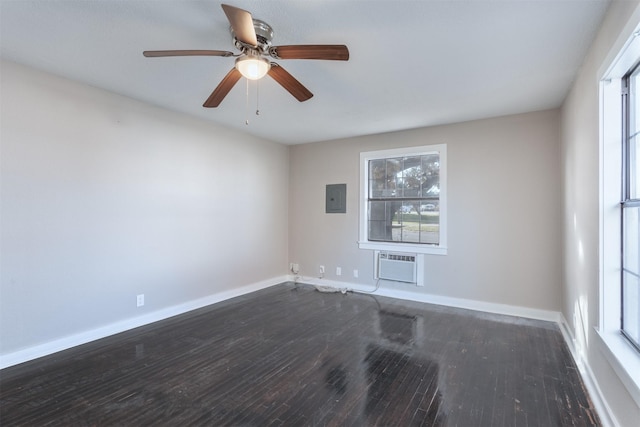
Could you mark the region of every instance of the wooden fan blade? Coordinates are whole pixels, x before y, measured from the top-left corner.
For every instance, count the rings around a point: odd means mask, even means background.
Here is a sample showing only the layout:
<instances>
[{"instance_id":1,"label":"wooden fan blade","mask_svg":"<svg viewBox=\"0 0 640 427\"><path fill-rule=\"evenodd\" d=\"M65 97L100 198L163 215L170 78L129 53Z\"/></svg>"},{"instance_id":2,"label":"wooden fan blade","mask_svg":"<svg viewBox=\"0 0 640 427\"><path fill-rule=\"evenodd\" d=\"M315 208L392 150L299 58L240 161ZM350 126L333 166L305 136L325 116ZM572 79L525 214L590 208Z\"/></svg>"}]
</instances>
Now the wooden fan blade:
<instances>
[{"instance_id":1,"label":"wooden fan blade","mask_svg":"<svg viewBox=\"0 0 640 427\"><path fill-rule=\"evenodd\" d=\"M146 57L157 57L180 56L220 56L224 57L233 56L233 52L228 51L212 50L161 50L157 51L143 51L143 55Z\"/></svg>"},{"instance_id":2,"label":"wooden fan blade","mask_svg":"<svg viewBox=\"0 0 640 427\"><path fill-rule=\"evenodd\" d=\"M208 108L218 107L219 105L229 92L234 86L241 77L241 73L234 67L223 79L202 106Z\"/></svg>"},{"instance_id":3,"label":"wooden fan blade","mask_svg":"<svg viewBox=\"0 0 640 427\"><path fill-rule=\"evenodd\" d=\"M241 9L225 4L221 4L221 5L229 21L236 38L242 42L256 47L258 44L252 17L251 13L245 10Z\"/></svg>"},{"instance_id":4,"label":"wooden fan blade","mask_svg":"<svg viewBox=\"0 0 640 427\"><path fill-rule=\"evenodd\" d=\"M283 46L275 46L270 49L270 54L280 59L307 59L330 60L338 60L347 61L349 58L349 51L346 45L287 45Z\"/></svg>"},{"instance_id":5,"label":"wooden fan blade","mask_svg":"<svg viewBox=\"0 0 640 427\"><path fill-rule=\"evenodd\" d=\"M268 75L270 76L296 98L298 101L303 102L313 97L313 94L289 73L283 68L276 63L272 62Z\"/></svg>"}]
</instances>

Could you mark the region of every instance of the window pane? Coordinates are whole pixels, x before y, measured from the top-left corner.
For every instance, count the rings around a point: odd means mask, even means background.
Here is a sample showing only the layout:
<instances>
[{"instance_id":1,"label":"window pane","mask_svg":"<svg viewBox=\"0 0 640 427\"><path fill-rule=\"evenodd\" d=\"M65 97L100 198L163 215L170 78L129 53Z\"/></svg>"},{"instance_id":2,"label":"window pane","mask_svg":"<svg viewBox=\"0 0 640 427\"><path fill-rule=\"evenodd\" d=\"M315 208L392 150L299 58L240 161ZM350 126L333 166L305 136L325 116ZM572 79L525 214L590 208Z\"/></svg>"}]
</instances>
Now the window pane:
<instances>
[{"instance_id":1,"label":"window pane","mask_svg":"<svg viewBox=\"0 0 640 427\"><path fill-rule=\"evenodd\" d=\"M640 198L640 148L638 145L638 135L640 124L640 98L638 88L640 81L640 67L632 75L629 80L630 89L629 106L629 173L630 191L629 198L634 199Z\"/></svg>"},{"instance_id":2,"label":"window pane","mask_svg":"<svg viewBox=\"0 0 640 427\"><path fill-rule=\"evenodd\" d=\"M428 244L439 244L440 219L439 204L427 203L420 208L426 209L421 212L421 229L420 242Z\"/></svg>"},{"instance_id":3,"label":"window pane","mask_svg":"<svg viewBox=\"0 0 640 427\"><path fill-rule=\"evenodd\" d=\"M630 139L629 154L629 171L630 193L630 199L640 199L640 141L637 134Z\"/></svg>"},{"instance_id":4,"label":"window pane","mask_svg":"<svg viewBox=\"0 0 640 427\"><path fill-rule=\"evenodd\" d=\"M623 225L624 229L623 242L623 267L627 270L637 274L640 273L640 254L639 250L640 242L640 207L628 207L624 209Z\"/></svg>"},{"instance_id":5,"label":"window pane","mask_svg":"<svg viewBox=\"0 0 640 427\"><path fill-rule=\"evenodd\" d=\"M408 157L404 158L403 171L403 197L419 197L423 179L421 157Z\"/></svg>"},{"instance_id":6,"label":"window pane","mask_svg":"<svg viewBox=\"0 0 640 427\"><path fill-rule=\"evenodd\" d=\"M368 231L370 240L381 241L387 241L387 231L386 233L387 221L382 221L370 220L368 223Z\"/></svg>"},{"instance_id":7,"label":"window pane","mask_svg":"<svg viewBox=\"0 0 640 427\"><path fill-rule=\"evenodd\" d=\"M397 211L401 207L401 202L375 201L369 201L368 206L369 219L368 223L369 237L372 240L388 241L392 239L392 234L391 230L392 224L392 219Z\"/></svg>"},{"instance_id":8,"label":"window pane","mask_svg":"<svg viewBox=\"0 0 640 427\"><path fill-rule=\"evenodd\" d=\"M640 82L640 67L630 76L629 83L630 90L629 107L629 119L630 135L634 135L638 130L638 126L640 123L640 98L638 95L638 86Z\"/></svg>"},{"instance_id":9,"label":"window pane","mask_svg":"<svg viewBox=\"0 0 640 427\"><path fill-rule=\"evenodd\" d=\"M439 185L440 187L440 178L439 180L440 169L439 154L435 154L433 155L423 156L423 163L422 168L424 175L424 180L422 186L422 197L438 197L440 192Z\"/></svg>"},{"instance_id":10,"label":"window pane","mask_svg":"<svg viewBox=\"0 0 640 427\"><path fill-rule=\"evenodd\" d=\"M385 195L385 191L387 187L386 160L382 159L380 160L373 160L369 162L369 192L372 198L382 197Z\"/></svg>"},{"instance_id":11,"label":"window pane","mask_svg":"<svg viewBox=\"0 0 640 427\"><path fill-rule=\"evenodd\" d=\"M637 276L625 271L623 281L623 329L627 336L633 340L636 345L640 346L640 294L639 290L640 286L640 280Z\"/></svg>"},{"instance_id":12,"label":"window pane","mask_svg":"<svg viewBox=\"0 0 640 427\"><path fill-rule=\"evenodd\" d=\"M402 197L401 186L402 176L401 172L402 170L401 163L402 165L401 159L386 159L386 165L387 187L388 192L387 197Z\"/></svg>"},{"instance_id":13,"label":"window pane","mask_svg":"<svg viewBox=\"0 0 640 427\"><path fill-rule=\"evenodd\" d=\"M640 257L639 247L640 245L640 207L625 207L623 214L623 274L622 293L623 298L622 309L623 329L627 336L638 345L640 345L640 319L639 314L640 308L639 289Z\"/></svg>"},{"instance_id":14,"label":"window pane","mask_svg":"<svg viewBox=\"0 0 640 427\"><path fill-rule=\"evenodd\" d=\"M401 209L394 218L393 231L394 229L394 241L398 241L412 243L419 243L419 216L418 212L420 204L419 200L404 201Z\"/></svg>"},{"instance_id":15,"label":"window pane","mask_svg":"<svg viewBox=\"0 0 640 427\"><path fill-rule=\"evenodd\" d=\"M374 201L370 201L368 204L369 219L377 221L377 220L382 221L386 220L390 221L393 216L395 212L392 211L392 204L398 202Z\"/></svg>"}]
</instances>

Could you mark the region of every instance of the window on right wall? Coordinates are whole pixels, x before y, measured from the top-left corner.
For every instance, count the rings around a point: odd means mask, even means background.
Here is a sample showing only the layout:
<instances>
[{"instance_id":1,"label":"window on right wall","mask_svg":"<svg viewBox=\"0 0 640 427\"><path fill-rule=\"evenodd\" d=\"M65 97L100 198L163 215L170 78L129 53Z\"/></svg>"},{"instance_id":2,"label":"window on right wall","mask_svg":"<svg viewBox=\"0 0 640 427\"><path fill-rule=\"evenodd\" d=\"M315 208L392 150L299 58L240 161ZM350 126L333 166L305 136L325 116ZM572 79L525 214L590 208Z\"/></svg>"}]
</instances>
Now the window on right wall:
<instances>
[{"instance_id":1,"label":"window on right wall","mask_svg":"<svg viewBox=\"0 0 640 427\"><path fill-rule=\"evenodd\" d=\"M599 320L598 331L602 353L636 402L640 405L640 168L640 88L640 26L638 26L609 64L605 64L600 82L600 212ZM581 354L585 349L577 349ZM574 224L578 221L574 215Z\"/></svg>"},{"instance_id":2,"label":"window on right wall","mask_svg":"<svg viewBox=\"0 0 640 427\"><path fill-rule=\"evenodd\" d=\"M622 146L623 159L621 215L622 225L622 305L621 328L623 335L640 351L640 199L640 95L640 67L636 66L632 71L623 77L622 82L623 112Z\"/></svg>"}]
</instances>

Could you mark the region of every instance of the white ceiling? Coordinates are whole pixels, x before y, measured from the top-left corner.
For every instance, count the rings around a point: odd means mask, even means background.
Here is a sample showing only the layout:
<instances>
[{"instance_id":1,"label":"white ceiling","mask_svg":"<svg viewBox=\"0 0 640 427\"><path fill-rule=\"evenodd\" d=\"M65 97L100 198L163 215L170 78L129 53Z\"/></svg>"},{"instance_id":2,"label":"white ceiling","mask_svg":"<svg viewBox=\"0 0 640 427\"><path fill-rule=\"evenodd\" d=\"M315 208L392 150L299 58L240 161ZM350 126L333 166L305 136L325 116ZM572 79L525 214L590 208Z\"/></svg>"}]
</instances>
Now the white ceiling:
<instances>
[{"instance_id":1,"label":"white ceiling","mask_svg":"<svg viewBox=\"0 0 640 427\"><path fill-rule=\"evenodd\" d=\"M346 44L350 51L350 61L283 60L278 62L316 95L302 104L268 77L259 82L259 113L256 117L256 83L249 87L250 104L248 110L246 85L242 79L217 109L205 109L201 105L233 65L234 58L206 57L143 58L142 50L197 49L233 50L226 20L219 1L199 0L0 0L0 57L172 110L181 112L279 142L293 144L370 134L560 107L610 2L603 0L470 0L464 1L304 0L226 0L228 4L248 10L274 27L273 45L300 44Z\"/></svg>"}]
</instances>

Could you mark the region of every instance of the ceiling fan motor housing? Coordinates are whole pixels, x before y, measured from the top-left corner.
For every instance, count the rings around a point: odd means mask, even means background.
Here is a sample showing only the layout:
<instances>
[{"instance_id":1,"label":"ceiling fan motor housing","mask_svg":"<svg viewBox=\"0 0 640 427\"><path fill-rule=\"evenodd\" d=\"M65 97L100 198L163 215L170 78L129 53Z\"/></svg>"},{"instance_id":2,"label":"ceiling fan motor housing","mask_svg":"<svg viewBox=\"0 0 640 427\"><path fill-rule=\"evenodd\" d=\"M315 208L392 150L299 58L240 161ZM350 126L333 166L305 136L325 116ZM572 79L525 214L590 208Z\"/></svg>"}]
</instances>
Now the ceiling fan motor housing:
<instances>
[{"instance_id":1,"label":"ceiling fan motor housing","mask_svg":"<svg viewBox=\"0 0 640 427\"><path fill-rule=\"evenodd\" d=\"M247 49L251 49L256 50L263 54L268 54L274 34L272 27L264 21L257 19L253 19L254 27L258 44L257 48L246 44L238 40L232 28L230 29L235 47L244 52L245 54Z\"/></svg>"}]
</instances>

